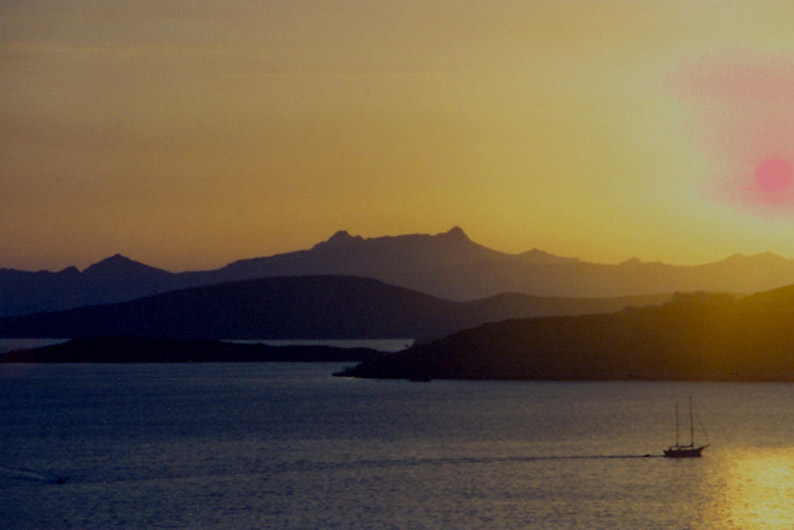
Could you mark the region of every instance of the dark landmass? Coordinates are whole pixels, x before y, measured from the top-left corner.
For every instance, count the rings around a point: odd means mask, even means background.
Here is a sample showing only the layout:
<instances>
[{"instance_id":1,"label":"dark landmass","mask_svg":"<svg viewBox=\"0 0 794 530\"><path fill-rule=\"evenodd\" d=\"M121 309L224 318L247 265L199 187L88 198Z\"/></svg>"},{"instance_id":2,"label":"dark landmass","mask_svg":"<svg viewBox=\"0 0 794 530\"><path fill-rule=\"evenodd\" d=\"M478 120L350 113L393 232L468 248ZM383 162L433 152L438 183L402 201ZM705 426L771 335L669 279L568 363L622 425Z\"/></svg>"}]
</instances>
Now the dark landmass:
<instances>
[{"instance_id":1,"label":"dark landmass","mask_svg":"<svg viewBox=\"0 0 794 530\"><path fill-rule=\"evenodd\" d=\"M310 249L264 257L237 261L216 270L174 273L142 264L120 255L105 259L81 271L73 266L58 272L0 269L0 317L127 301L187 288L271 277L329 275L346 275L370 278L448 300L465 301L480 299L504 293L516 293L556 298L612 297L695 291L751 293L794 283L794 261L768 253L751 256L734 255L719 262L694 266L676 266L659 263L647 263L634 259L618 264L587 263L575 258L559 257L536 249L518 254L497 252L471 241L457 226L448 232L434 235L416 234L388 237L364 238L341 231Z\"/></svg>"},{"instance_id":2,"label":"dark landmass","mask_svg":"<svg viewBox=\"0 0 794 530\"><path fill-rule=\"evenodd\" d=\"M0 316L20 315L41 311L48 311L134 299L187 286L186 280L176 274L139 263L119 255L115 255L80 271L74 266L57 272L45 271L22 271L11 269L0 269Z\"/></svg>"},{"instance_id":3,"label":"dark landmass","mask_svg":"<svg viewBox=\"0 0 794 530\"><path fill-rule=\"evenodd\" d=\"M215 340L192 340L158 339L134 337L89 337L71 340L61 344L26 350L16 351L0 355L0 363L143 363L232 362L338 362L371 360L380 356L380 352L366 348L340 348L324 346L270 346L262 344L244 344L223 342Z\"/></svg>"},{"instance_id":4,"label":"dark landmass","mask_svg":"<svg viewBox=\"0 0 794 530\"><path fill-rule=\"evenodd\" d=\"M677 296L672 302L660 306L610 314L510 320L461 331L436 341L364 362L340 375L358 377L426 380L436 378L526 380L631 380L794 381L794 285L738 299L725 295L694 294Z\"/></svg>"},{"instance_id":5,"label":"dark landmass","mask_svg":"<svg viewBox=\"0 0 794 530\"><path fill-rule=\"evenodd\" d=\"M300 276L262 279L194 288L166 293L133 301L0 319L0 337L67 338L98 336L125 336L227 339L369 339L439 337L484 323L529 316L613 312L630 305L638 306L663 303L672 295L660 295L603 299L576 299L546 298L515 294L506 294L471 302L453 302L371 279L343 276Z\"/></svg>"}]
</instances>

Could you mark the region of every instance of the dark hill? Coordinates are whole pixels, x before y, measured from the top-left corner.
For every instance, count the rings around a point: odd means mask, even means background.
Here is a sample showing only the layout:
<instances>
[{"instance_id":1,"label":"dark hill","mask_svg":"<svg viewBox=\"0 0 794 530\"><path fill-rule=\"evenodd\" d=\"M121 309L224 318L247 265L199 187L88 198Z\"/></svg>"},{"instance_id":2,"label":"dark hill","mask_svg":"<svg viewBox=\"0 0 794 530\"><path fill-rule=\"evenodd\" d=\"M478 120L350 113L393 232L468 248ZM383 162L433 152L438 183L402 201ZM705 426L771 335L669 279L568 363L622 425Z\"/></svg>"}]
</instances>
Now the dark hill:
<instances>
[{"instance_id":1,"label":"dark hill","mask_svg":"<svg viewBox=\"0 0 794 530\"><path fill-rule=\"evenodd\" d=\"M725 295L714 296L704 295L679 296L672 302L661 306L611 314L511 320L461 331L439 340L361 364L347 374L360 377L554 380L610 380L614 379L768 381L794 381L794 286L737 300Z\"/></svg>"},{"instance_id":2,"label":"dark hill","mask_svg":"<svg viewBox=\"0 0 794 530\"><path fill-rule=\"evenodd\" d=\"M475 302L453 302L370 279L345 276L299 276L262 279L185 289L127 302L0 319L0 337L68 338L101 335L117 335L183 338L287 339L402 338L437 337L486 322L524 316L592 312L612 312L627 306L660 303L670 297L662 295L632 298L575 300L567 299L547 299L522 295L503 295Z\"/></svg>"},{"instance_id":3,"label":"dark hill","mask_svg":"<svg viewBox=\"0 0 794 530\"><path fill-rule=\"evenodd\" d=\"M306 276L282 278L271 278L200 287L166 293L129 302L0 319L0 336L15 337L79 337L99 335L121 335L181 338L230 338L243 339L266 338L286 339L307 338L386 338L410 337L431 331L431 323L446 329L444 316L454 304L422 294L384 284L375 280L340 276Z\"/></svg>"}]
</instances>

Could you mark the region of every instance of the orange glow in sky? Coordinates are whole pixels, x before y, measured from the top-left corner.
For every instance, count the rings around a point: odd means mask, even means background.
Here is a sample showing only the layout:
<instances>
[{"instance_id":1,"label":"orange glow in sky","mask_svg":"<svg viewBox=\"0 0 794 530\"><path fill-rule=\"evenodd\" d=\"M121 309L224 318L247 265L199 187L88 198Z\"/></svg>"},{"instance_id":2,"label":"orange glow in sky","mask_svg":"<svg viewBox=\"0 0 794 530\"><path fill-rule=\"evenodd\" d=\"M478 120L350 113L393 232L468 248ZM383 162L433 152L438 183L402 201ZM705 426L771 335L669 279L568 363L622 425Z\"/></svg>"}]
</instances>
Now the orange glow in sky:
<instances>
[{"instance_id":1,"label":"orange glow in sky","mask_svg":"<svg viewBox=\"0 0 794 530\"><path fill-rule=\"evenodd\" d=\"M787 87L794 83L794 8L788 1L730 2L661 2L525 0L406 2L392 3L351 0L320 2L174 0L41 2L13 0L0 6L0 268L43 269L84 266L116 253L170 270L215 268L236 259L304 249L342 229L367 237L413 233L439 233L460 225L474 241L504 252L522 252L535 247L560 255L612 263L635 257L678 264L711 262L735 253L773 252L794 258L794 188L794 102Z\"/></svg>"}]
</instances>

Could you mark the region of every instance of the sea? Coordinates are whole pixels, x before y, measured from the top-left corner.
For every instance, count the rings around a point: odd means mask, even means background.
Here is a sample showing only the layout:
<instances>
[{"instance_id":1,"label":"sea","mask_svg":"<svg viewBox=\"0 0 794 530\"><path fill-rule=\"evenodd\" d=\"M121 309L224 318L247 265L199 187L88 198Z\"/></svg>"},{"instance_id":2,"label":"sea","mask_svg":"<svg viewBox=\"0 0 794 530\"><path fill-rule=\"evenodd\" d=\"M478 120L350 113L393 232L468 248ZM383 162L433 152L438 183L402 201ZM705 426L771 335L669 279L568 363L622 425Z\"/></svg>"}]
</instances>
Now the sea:
<instances>
[{"instance_id":1,"label":"sea","mask_svg":"<svg viewBox=\"0 0 794 530\"><path fill-rule=\"evenodd\" d=\"M429 383L339 378L331 376L347 364L259 363L187 364L0 364L0 529L416 529L789 529L794 527L794 384L619 382L503 382L435 380ZM695 441L711 444L700 459L669 459L659 456L675 439L675 402L682 404L681 439L689 441L687 401L690 396L695 406Z\"/></svg>"}]
</instances>

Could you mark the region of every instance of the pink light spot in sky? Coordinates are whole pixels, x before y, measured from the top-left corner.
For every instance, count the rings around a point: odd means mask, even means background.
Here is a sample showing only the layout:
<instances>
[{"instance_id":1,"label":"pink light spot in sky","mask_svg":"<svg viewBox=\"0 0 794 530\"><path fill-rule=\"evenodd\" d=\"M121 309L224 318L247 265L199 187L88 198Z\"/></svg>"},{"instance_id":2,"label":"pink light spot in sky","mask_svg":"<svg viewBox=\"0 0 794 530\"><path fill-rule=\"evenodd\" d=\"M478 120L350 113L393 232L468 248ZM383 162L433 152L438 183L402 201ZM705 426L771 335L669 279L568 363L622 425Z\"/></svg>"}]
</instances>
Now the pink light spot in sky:
<instances>
[{"instance_id":1,"label":"pink light spot in sky","mask_svg":"<svg viewBox=\"0 0 794 530\"><path fill-rule=\"evenodd\" d=\"M776 158L767 158L758 165L755 172L756 182L759 190L765 192L773 193L782 191L788 188L792 182L792 171L789 165L784 159Z\"/></svg>"},{"instance_id":2,"label":"pink light spot in sky","mask_svg":"<svg viewBox=\"0 0 794 530\"><path fill-rule=\"evenodd\" d=\"M789 57L747 52L727 55L711 55L685 64L670 78L676 94L685 104L686 118L693 134L687 138L701 152L703 192L708 199L752 214L790 219L794 216L794 61Z\"/></svg>"}]
</instances>

